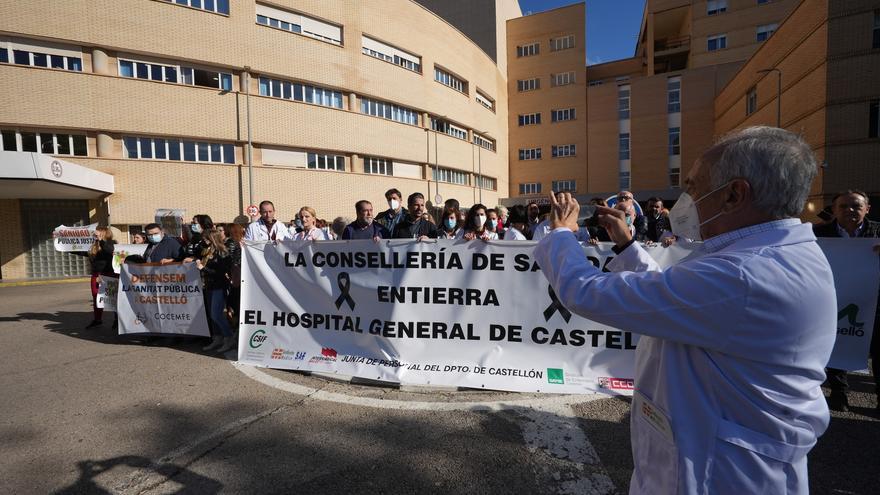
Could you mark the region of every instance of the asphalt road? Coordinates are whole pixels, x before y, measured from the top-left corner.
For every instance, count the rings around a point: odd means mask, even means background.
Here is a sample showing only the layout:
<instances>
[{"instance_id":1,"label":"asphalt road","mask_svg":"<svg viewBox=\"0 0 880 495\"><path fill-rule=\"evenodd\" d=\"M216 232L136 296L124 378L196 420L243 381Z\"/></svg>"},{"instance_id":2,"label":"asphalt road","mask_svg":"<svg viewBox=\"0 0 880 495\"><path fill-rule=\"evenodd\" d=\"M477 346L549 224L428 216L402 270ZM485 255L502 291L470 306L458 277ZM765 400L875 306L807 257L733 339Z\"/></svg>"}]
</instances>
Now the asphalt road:
<instances>
[{"instance_id":1,"label":"asphalt road","mask_svg":"<svg viewBox=\"0 0 880 495\"><path fill-rule=\"evenodd\" d=\"M83 330L91 318L88 282L0 288L0 493L307 493L349 491L357 493L626 493L632 468L629 446L629 399L621 398L413 389L352 384L302 374L237 366L233 357L200 352L201 341L173 340L146 345L140 338L116 336L108 323L102 328ZM880 432L870 377L853 376L852 413L834 415L831 426L810 455L811 492L821 494L877 494L880 477L876 456Z\"/></svg>"}]
</instances>

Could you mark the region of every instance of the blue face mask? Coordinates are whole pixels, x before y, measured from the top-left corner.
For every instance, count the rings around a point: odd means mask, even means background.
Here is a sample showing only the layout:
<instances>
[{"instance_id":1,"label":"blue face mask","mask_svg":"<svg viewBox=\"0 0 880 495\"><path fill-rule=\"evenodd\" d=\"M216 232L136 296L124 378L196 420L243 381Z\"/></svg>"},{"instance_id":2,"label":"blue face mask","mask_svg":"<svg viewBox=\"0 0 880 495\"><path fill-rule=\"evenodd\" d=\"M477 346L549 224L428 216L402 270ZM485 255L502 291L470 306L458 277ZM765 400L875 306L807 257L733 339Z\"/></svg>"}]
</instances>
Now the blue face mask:
<instances>
[{"instance_id":1,"label":"blue face mask","mask_svg":"<svg viewBox=\"0 0 880 495\"><path fill-rule=\"evenodd\" d=\"M489 229L494 230L497 228L497 223L498 223L496 219L491 219L489 220L488 221L488 225Z\"/></svg>"},{"instance_id":2,"label":"blue face mask","mask_svg":"<svg viewBox=\"0 0 880 495\"><path fill-rule=\"evenodd\" d=\"M196 223L197 224L191 224L191 231L194 233L201 233L202 231L202 229L200 225Z\"/></svg>"},{"instance_id":3,"label":"blue face mask","mask_svg":"<svg viewBox=\"0 0 880 495\"><path fill-rule=\"evenodd\" d=\"M445 221L446 227L450 230L454 229L457 223L455 219L451 218L447 218Z\"/></svg>"},{"instance_id":4,"label":"blue face mask","mask_svg":"<svg viewBox=\"0 0 880 495\"><path fill-rule=\"evenodd\" d=\"M631 226L633 221L632 217L628 215L626 217L626 222L627 226Z\"/></svg>"},{"instance_id":5,"label":"blue face mask","mask_svg":"<svg viewBox=\"0 0 880 495\"><path fill-rule=\"evenodd\" d=\"M153 244L157 244L161 242L162 238L162 234L158 233L160 234L152 234L147 236L149 242Z\"/></svg>"}]
</instances>

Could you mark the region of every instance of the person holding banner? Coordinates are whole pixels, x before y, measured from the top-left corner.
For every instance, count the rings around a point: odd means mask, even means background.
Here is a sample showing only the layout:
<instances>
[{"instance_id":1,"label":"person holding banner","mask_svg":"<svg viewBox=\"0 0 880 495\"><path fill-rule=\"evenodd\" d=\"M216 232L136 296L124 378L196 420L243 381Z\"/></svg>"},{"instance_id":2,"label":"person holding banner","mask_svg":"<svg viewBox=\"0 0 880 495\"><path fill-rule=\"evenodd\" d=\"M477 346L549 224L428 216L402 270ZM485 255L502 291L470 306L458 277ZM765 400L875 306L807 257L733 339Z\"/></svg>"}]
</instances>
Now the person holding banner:
<instances>
[{"instance_id":1,"label":"person holding banner","mask_svg":"<svg viewBox=\"0 0 880 495\"><path fill-rule=\"evenodd\" d=\"M317 226L317 221L318 221L315 209L308 206L304 206L299 210L299 215L302 221L302 230L292 236L293 240L308 240L315 241L327 239L323 230Z\"/></svg>"},{"instance_id":2,"label":"person holding banner","mask_svg":"<svg viewBox=\"0 0 880 495\"><path fill-rule=\"evenodd\" d=\"M487 219L487 209L484 205L477 203L470 208L467 213L463 231L461 235L463 239L468 240L480 239L485 241L498 239L497 234L489 230L486 225Z\"/></svg>"},{"instance_id":3,"label":"person holding banner","mask_svg":"<svg viewBox=\"0 0 880 495\"><path fill-rule=\"evenodd\" d=\"M207 315L212 324L211 328L215 332L209 345L202 348L206 351L217 348L217 352L222 353L232 349L235 345L232 332L226 317L226 299L232 268L232 259L216 228L203 233L202 238L205 245L200 257L196 259L196 266L201 272L204 289L205 307Z\"/></svg>"},{"instance_id":4,"label":"person holding banner","mask_svg":"<svg viewBox=\"0 0 880 495\"><path fill-rule=\"evenodd\" d=\"M148 246L144 254L144 259L149 263L160 263L165 264L177 261L181 261L184 257L184 252L183 247L179 241L173 237L165 235L164 230L158 223L151 223L144 228L147 235Z\"/></svg>"},{"instance_id":5,"label":"person holding banner","mask_svg":"<svg viewBox=\"0 0 880 495\"><path fill-rule=\"evenodd\" d=\"M113 251L116 243L113 239L112 232L108 227L102 227L98 226L95 231L95 239L88 252L88 256L91 266L91 290L93 302L93 321L86 326L87 329L96 327L102 325L103 308L99 308L97 304L97 300L99 289L98 283L100 275L111 276L115 276L112 265Z\"/></svg>"},{"instance_id":6,"label":"person holding banner","mask_svg":"<svg viewBox=\"0 0 880 495\"><path fill-rule=\"evenodd\" d=\"M832 199L832 212L835 219L828 223L814 226L814 232L817 237L862 238L880 238L880 222L872 221L866 218L870 208L868 197L866 193L856 190L848 190L836 194ZM827 384L831 391L828 401L831 409L842 412L849 412L849 404L847 394L849 386L846 370L834 368L827 368ZM874 367L875 391L877 398L877 409L880 410L880 380L877 373L878 361L880 357L880 339L877 335L880 330L880 318L875 317L875 322L870 345L870 354ZM875 245L876 251L880 245ZM880 299L877 306L880 307Z\"/></svg>"},{"instance_id":7,"label":"person holding banner","mask_svg":"<svg viewBox=\"0 0 880 495\"><path fill-rule=\"evenodd\" d=\"M622 210L598 208L599 220L613 239L617 256L607 266L613 273L603 273L586 259L572 232L577 229L578 203L566 193L561 202L551 195L553 231L535 248L534 257L564 307L597 322L643 335L637 345L631 427L634 470L630 487L631 494L682 493L808 493L807 455L831 419L820 385L835 342L838 304L831 269L809 225L799 219L818 167L810 146L798 135L779 128L751 127L726 136L700 156L685 181L685 189L669 216L674 234L705 241L700 254L662 271L641 245L635 243Z\"/></svg>"},{"instance_id":8,"label":"person holding banner","mask_svg":"<svg viewBox=\"0 0 880 495\"><path fill-rule=\"evenodd\" d=\"M408 210L405 217L394 226L391 237L396 239L405 238L422 240L431 239L436 239L438 236L437 226L422 217L426 211L424 195L418 192L414 192L408 198Z\"/></svg>"},{"instance_id":9,"label":"person holding banner","mask_svg":"<svg viewBox=\"0 0 880 495\"><path fill-rule=\"evenodd\" d=\"M373 219L373 204L366 200L360 200L355 204L356 216L356 220L345 227L341 235L341 239L346 240L361 240L368 239L376 241L388 238L390 234L387 229Z\"/></svg>"},{"instance_id":10,"label":"person holding banner","mask_svg":"<svg viewBox=\"0 0 880 495\"><path fill-rule=\"evenodd\" d=\"M281 241L290 237L287 227L283 223L276 220L274 204L270 201L264 200L259 205L260 218L256 221L250 223L247 228L245 234L245 240L260 241Z\"/></svg>"},{"instance_id":11,"label":"person holding banner","mask_svg":"<svg viewBox=\"0 0 880 495\"><path fill-rule=\"evenodd\" d=\"M521 205L514 205L509 209L508 228L505 233L504 240L515 240L519 241L528 240L527 236L529 220L527 216L527 212L525 206Z\"/></svg>"}]
</instances>

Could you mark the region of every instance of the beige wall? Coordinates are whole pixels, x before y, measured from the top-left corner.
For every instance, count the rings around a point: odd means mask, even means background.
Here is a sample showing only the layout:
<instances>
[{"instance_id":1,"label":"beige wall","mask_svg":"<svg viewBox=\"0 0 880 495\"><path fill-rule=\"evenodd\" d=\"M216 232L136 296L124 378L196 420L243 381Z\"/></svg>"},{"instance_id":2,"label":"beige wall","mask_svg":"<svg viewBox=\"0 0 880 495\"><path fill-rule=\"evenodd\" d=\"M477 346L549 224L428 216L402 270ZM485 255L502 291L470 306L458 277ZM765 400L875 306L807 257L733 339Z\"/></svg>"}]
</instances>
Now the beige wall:
<instances>
[{"instance_id":1,"label":"beige wall","mask_svg":"<svg viewBox=\"0 0 880 495\"><path fill-rule=\"evenodd\" d=\"M587 118L585 54L584 4L582 3L507 21L509 132L511 145L509 150L510 174L509 197L519 196L519 184L537 182L542 184L544 194L550 191L554 180L575 180L578 192L588 191L586 122ZM571 34L575 35L575 48L552 52L549 39ZM575 72L576 84L551 87L551 73ZM551 109L575 108L577 119L572 121L553 123ZM576 144L577 155L573 157L552 158L552 145ZM517 80L539 77L541 81L540 90L517 93ZM517 58L516 46L540 42L540 55ZM541 113L542 124L538 125L518 127L518 114ZM519 148L542 148L542 160L519 161Z\"/></svg>"},{"instance_id":2,"label":"beige wall","mask_svg":"<svg viewBox=\"0 0 880 495\"><path fill-rule=\"evenodd\" d=\"M0 199L0 265L3 269L0 273L0 278L7 280L21 279L25 278L27 273L25 252L26 248L19 200L11 199Z\"/></svg>"}]
</instances>

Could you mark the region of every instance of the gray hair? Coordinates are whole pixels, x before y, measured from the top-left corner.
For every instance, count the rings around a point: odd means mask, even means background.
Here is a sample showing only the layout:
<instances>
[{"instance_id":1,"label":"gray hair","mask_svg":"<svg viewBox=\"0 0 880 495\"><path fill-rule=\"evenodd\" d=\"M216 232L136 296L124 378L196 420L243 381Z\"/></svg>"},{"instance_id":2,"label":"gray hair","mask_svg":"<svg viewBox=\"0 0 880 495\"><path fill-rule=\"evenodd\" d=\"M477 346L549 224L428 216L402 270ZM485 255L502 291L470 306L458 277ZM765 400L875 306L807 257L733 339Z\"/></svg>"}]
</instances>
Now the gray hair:
<instances>
[{"instance_id":1,"label":"gray hair","mask_svg":"<svg viewBox=\"0 0 880 495\"><path fill-rule=\"evenodd\" d=\"M715 157L709 161L709 175L712 188L718 188L734 179L745 179L751 185L754 206L776 219L798 217L802 212L813 181L817 173L817 162L809 145L798 135L786 130L774 127L756 126L731 133L725 136L708 150L704 156Z\"/></svg>"}]
</instances>

